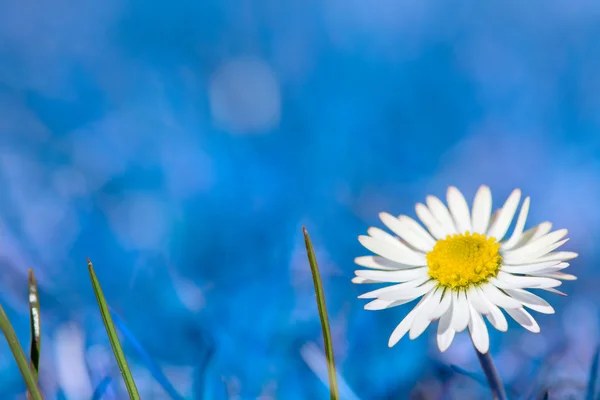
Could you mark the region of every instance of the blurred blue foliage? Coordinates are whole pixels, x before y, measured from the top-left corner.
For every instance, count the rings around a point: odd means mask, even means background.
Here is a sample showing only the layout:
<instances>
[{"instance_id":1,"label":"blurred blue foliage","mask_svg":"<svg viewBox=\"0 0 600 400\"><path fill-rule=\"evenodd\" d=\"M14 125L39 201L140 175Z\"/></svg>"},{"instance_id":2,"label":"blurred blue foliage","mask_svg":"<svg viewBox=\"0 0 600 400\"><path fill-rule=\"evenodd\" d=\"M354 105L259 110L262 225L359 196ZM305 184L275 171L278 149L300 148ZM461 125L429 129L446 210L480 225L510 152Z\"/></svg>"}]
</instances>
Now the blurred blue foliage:
<instances>
[{"instance_id":1,"label":"blurred blue foliage","mask_svg":"<svg viewBox=\"0 0 600 400\"><path fill-rule=\"evenodd\" d=\"M473 372L477 362L466 336L462 334L448 352L440 355L429 334L387 349L387 337L407 309L366 312L355 298L363 290L351 284L354 257L364 254L355 238L377 222L379 210L414 215L413 206L428 194L443 196L447 185L457 185L470 197L482 182L491 186L498 206L515 186L532 196L531 224L549 220L570 230L570 248L582 254L570 270L581 279L563 286L569 298L551 298L558 315L537 316L543 332L536 336L513 325L507 334L492 334L492 350L505 381L520 392L536 395L548 389L557 396L584 396L598 336L598 273L595 267L600 219L600 3L590 0L474 2L328 0L324 1L99 1L0 2L0 298L24 344L28 341L26 270L34 267L40 284L43 325L41 384L49 398L90 399L98 385L106 385L105 400L124 395L87 276L85 258L92 258L106 295L133 336L124 343L144 400L168 396L146 365L157 365L180 394L196 399L326 399L327 389L313 365L324 362L310 344L321 344L319 322L309 270L302 247L301 226L308 226L321 264L340 372L349 391L360 399L415 398L483 398L485 388L443 366L456 364ZM24 389L5 343L0 345L0 398L13 398Z\"/></svg>"},{"instance_id":2,"label":"blurred blue foliage","mask_svg":"<svg viewBox=\"0 0 600 400\"><path fill-rule=\"evenodd\" d=\"M101 381L99 385L95 388L92 396L92 400L100 400L103 398L112 382L112 377L108 376Z\"/></svg>"}]
</instances>

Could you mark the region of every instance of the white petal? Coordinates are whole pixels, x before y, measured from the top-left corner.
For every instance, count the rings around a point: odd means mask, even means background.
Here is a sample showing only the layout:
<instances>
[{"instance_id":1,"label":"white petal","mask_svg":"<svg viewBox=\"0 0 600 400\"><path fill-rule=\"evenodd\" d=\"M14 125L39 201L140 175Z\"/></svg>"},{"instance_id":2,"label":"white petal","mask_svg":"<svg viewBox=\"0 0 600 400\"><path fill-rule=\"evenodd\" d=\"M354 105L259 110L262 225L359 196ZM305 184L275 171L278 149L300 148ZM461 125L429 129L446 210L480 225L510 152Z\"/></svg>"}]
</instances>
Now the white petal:
<instances>
[{"instance_id":1,"label":"white petal","mask_svg":"<svg viewBox=\"0 0 600 400\"><path fill-rule=\"evenodd\" d=\"M407 282L419 278L427 276L428 272L428 267L421 267L417 268L394 271L361 270L354 271L359 278L360 277L373 280L377 280L381 282L390 282L394 283L399 282Z\"/></svg>"},{"instance_id":2,"label":"white petal","mask_svg":"<svg viewBox=\"0 0 600 400\"><path fill-rule=\"evenodd\" d=\"M379 216L383 223L393 232L409 244L418 250L425 252L430 251L436 242L427 233L427 236L423 236L420 231L416 231L413 226L404 219L402 220L387 213L380 213Z\"/></svg>"},{"instance_id":3,"label":"white petal","mask_svg":"<svg viewBox=\"0 0 600 400\"><path fill-rule=\"evenodd\" d=\"M480 286L481 289L486 298L492 303L500 307L507 309L511 308L513 309L522 307L521 303L505 294L492 284L490 283L485 284Z\"/></svg>"},{"instance_id":4,"label":"white petal","mask_svg":"<svg viewBox=\"0 0 600 400\"><path fill-rule=\"evenodd\" d=\"M442 291L441 289L436 291L432 291L428 293L428 297L423 303L418 314L415 318L409 332L409 338L412 340L418 337L422 334L432 321L431 316L433 312L437 307L439 303Z\"/></svg>"},{"instance_id":5,"label":"white petal","mask_svg":"<svg viewBox=\"0 0 600 400\"><path fill-rule=\"evenodd\" d=\"M352 278L351 282L355 284L367 284L382 283L381 281L373 280L368 279L360 277L356 277Z\"/></svg>"},{"instance_id":6,"label":"white petal","mask_svg":"<svg viewBox=\"0 0 600 400\"><path fill-rule=\"evenodd\" d=\"M514 273L529 274L549 268L561 266L561 268L563 264L569 265L567 263L563 263L556 261L548 261L550 262L535 263L519 265L502 265L500 270L509 273Z\"/></svg>"},{"instance_id":7,"label":"white petal","mask_svg":"<svg viewBox=\"0 0 600 400\"><path fill-rule=\"evenodd\" d=\"M501 248L505 250L508 250L514 247L518 243L522 236L528 213L530 205L530 197L526 197L521 207L517 221L515 227L511 236L508 240L502 243Z\"/></svg>"},{"instance_id":8,"label":"white petal","mask_svg":"<svg viewBox=\"0 0 600 400\"><path fill-rule=\"evenodd\" d=\"M463 290L459 292L453 292L453 302L452 306L453 310L452 327L456 332L461 332L467 328L470 318L469 307L469 303Z\"/></svg>"},{"instance_id":9,"label":"white petal","mask_svg":"<svg viewBox=\"0 0 600 400\"><path fill-rule=\"evenodd\" d=\"M451 216L448 210L441 200L434 196L427 196L426 201L427 205L435 218L441 223L445 231L449 234L453 234L458 233L455 226Z\"/></svg>"},{"instance_id":10,"label":"white petal","mask_svg":"<svg viewBox=\"0 0 600 400\"><path fill-rule=\"evenodd\" d=\"M434 302L434 306L427 314L429 319L433 320L434 319L435 312L440 305L442 300L445 293L445 289L443 287L439 287L434 291L432 293L432 301Z\"/></svg>"},{"instance_id":11,"label":"white petal","mask_svg":"<svg viewBox=\"0 0 600 400\"><path fill-rule=\"evenodd\" d=\"M427 263L424 255L415 252L407 247L399 241L395 244L388 243L384 241L373 238L369 236L359 236L359 242L366 248L374 253L399 263L417 266L423 266Z\"/></svg>"},{"instance_id":12,"label":"white petal","mask_svg":"<svg viewBox=\"0 0 600 400\"><path fill-rule=\"evenodd\" d=\"M407 333L411 326L418 310L415 308L409 312L406 316L397 326L392 333L389 339L388 344L389 347L392 347Z\"/></svg>"},{"instance_id":13,"label":"white petal","mask_svg":"<svg viewBox=\"0 0 600 400\"><path fill-rule=\"evenodd\" d=\"M447 312L442 315L438 323L437 340L438 346L441 352L447 351L453 340L455 335L455 331L451 326L452 317L452 313L453 309L450 307Z\"/></svg>"},{"instance_id":14,"label":"white petal","mask_svg":"<svg viewBox=\"0 0 600 400\"><path fill-rule=\"evenodd\" d=\"M550 273L541 273L537 276L554 279L565 280L577 280L577 277L574 275L561 272L552 272Z\"/></svg>"},{"instance_id":15,"label":"white petal","mask_svg":"<svg viewBox=\"0 0 600 400\"><path fill-rule=\"evenodd\" d=\"M486 314L490 313L489 307L487 305L480 297L476 286L473 286L468 289L467 294L467 298L469 302L475 309L475 310L481 314Z\"/></svg>"},{"instance_id":16,"label":"white petal","mask_svg":"<svg viewBox=\"0 0 600 400\"><path fill-rule=\"evenodd\" d=\"M579 256L576 252L562 251L558 252L550 253L544 256L537 259L536 262L559 261L565 261L573 259Z\"/></svg>"},{"instance_id":17,"label":"white petal","mask_svg":"<svg viewBox=\"0 0 600 400\"><path fill-rule=\"evenodd\" d=\"M492 226L493 226L498 218L499 215L502 210L500 207L499 209L498 209L492 213L490 220L486 233L487 234L487 230Z\"/></svg>"},{"instance_id":18,"label":"white petal","mask_svg":"<svg viewBox=\"0 0 600 400\"><path fill-rule=\"evenodd\" d=\"M555 249L550 247L564 237L568 233L567 229L561 229L531 241L518 249L510 250L503 252L503 257L506 263L512 263L514 260L529 259L541 256ZM550 249L546 251L549 247Z\"/></svg>"},{"instance_id":19,"label":"white petal","mask_svg":"<svg viewBox=\"0 0 600 400\"><path fill-rule=\"evenodd\" d=\"M388 344L389 347L393 347L409 330L419 310L425 299L424 296L419 303L415 306L397 326L392 333L389 339Z\"/></svg>"},{"instance_id":20,"label":"white petal","mask_svg":"<svg viewBox=\"0 0 600 400\"><path fill-rule=\"evenodd\" d=\"M555 250L560 247L561 247L567 242L571 239L567 238L565 239L557 242L532 254L530 254L523 258L527 258L531 260L537 260L539 257L544 256Z\"/></svg>"},{"instance_id":21,"label":"white petal","mask_svg":"<svg viewBox=\"0 0 600 400\"><path fill-rule=\"evenodd\" d=\"M452 329L452 322L454 309L451 305L447 310L440 318L438 326L438 333L444 332L449 329Z\"/></svg>"},{"instance_id":22,"label":"white petal","mask_svg":"<svg viewBox=\"0 0 600 400\"><path fill-rule=\"evenodd\" d=\"M557 294L563 296L567 296L567 294L563 292L553 288L543 288L541 289L555 294Z\"/></svg>"},{"instance_id":23,"label":"white petal","mask_svg":"<svg viewBox=\"0 0 600 400\"><path fill-rule=\"evenodd\" d=\"M381 270L388 270L392 271L396 270L411 269L416 267L412 265L403 264L392 261L380 256L362 256L354 259L356 264L363 267Z\"/></svg>"},{"instance_id":24,"label":"white petal","mask_svg":"<svg viewBox=\"0 0 600 400\"><path fill-rule=\"evenodd\" d=\"M479 295L481 299L487 306L490 312L489 314L486 314L486 317L493 327L498 330L504 332L508 331L508 324L506 319L500 308L499 308L489 300L480 288L477 288Z\"/></svg>"},{"instance_id":25,"label":"white petal","mask_svg":"<svg viewBox=\"0 0 600 400\"><path fill-rule=\"evenodd\" d=\"M392 301L377 299L365 304L364 309L367 310L381 310L405 304L415 300L416 298L406 299L402 300Z\"/></svg>"},{"instance_id":26,"label":"white petal","mask_svg":"<svg viewBox=\"0 0 600 400\"><path fill-rule=\"evenodd\" d=\"M427 230L420 225L417 221L410 217L405 215L398 215L398 219L401 223L406 224L413 233L420 236L430 244L430 248L427 251L431 250L435 244L436 241Z\"/></svg>"},{"instance_id":27,"label":"white petal","mask_svg":"<svg viewBox=\"0 0 600 400\"><path fill-rule=\"evenodd\" d=\"M560 262L562 263L559 263L554 266L542 269L539 270L534 273L530 273L531 275L542 276L546 276L546 274L550 274L552 273L559 272L564 269L568 267L570 264L565 262ZM548 276L551 277L553 276ZM557 278L560 279L562 278Z\"/></svg>"},{"instance_id":28,"label":"white petal","mask_svg":"<svg viewBox=\"0 0 600 400\"><path fill-rule=\"evenodd\" d=\"M549 278L528 276L518 276L499 271L496 278L490 278L489 282L499 288L504 289L534 288L557 287L563 283L558 280Z\"/></svg>"},{"instance_id":29,"label":"white petal","mask_svg":"<svg viewBox=\"0 0 600 400\"><path fill-rule=\"evenodd\" d=\"M368 235L375 239L394 245L396 245L398 241L398 239L389 233L379 228L375 227L370 227L367 231Z\"/></svg>"},{"instance_id":30,"label":"white petal","mask_svg":"<svg viewBox=\"0 0 600 400\"><path fill-rule=\"evenodd\" d=\"M484 354L488 352L489 348L489 337L487 328L483 319L481 315L470 305L470 314L471 316L469 324L469 329L472 340L476 348L479 352Z\"/></svg>"},{"instance_id":31,"label":"white petal","mask_svg":"<svg viewBox=\"0 0 600 400\"><path fill-rule=\"evenodd\" d=\"M451 307L452 301L452 290L446 289L443 291L443 295L439 304L436 309L433 313L432 315L432 319L438 319Z\"/></svg>"},{"instance_id":32,"label":"white petal","mask_svg":"<svg viewBox=\"0 0 600 400\"><path fill-rule=\"evenodd\" d=\"M539 333L540 331L539 326L533 317L526 311L522 307L517 309L506 309L506 312L518 323L526 329L534 333Z\"/></svg>"},{"instance_id":33,"label":"white petal","mask_svg":"<svg viewBox=\"0 0 600 400\"><path fill-rule=\"evenodd\" d=\"M491 226L487 232L487 236L494 237L499 242L503 239L511 223L519 203L521 193L519 189L515 189L508 198L501 209L495 222Z\"/></svg>"},{"instance_id":34,"label":"white petal","mask_svg":"<svg viewBox=\"0 0 600 400\"><path fill-rule=\"evenodd\" d=\"M423 277L415 280L382 288L368 292L358 296L358 298L367 299L376 298L384 294L398 291L402 291L409 288L414 288L426 282L431 278L427 277Z\"/></svg>"},{"instance_id":35,"label":"white petal","mask_svg":"<svg viewBox=\"0 0 600 400\"><path fill-rule=\"evenodd\" d=\"M429 231L434 238L439 240L444 238L450 233L446 231L443 226L433 215L430 211L425 205L421 203L417 203L416 208L415 206L416 213L419 218Z\"/></svg>"},{"instance_id":36,"label":"white petal","mask_svg":"<svg viewBox=\"0 0 600 400\"><path fill-rule=\"evenodd\" d=\"M489 226L492 206L492 196L489 187L482 185L478 190L474 198L472 213L472 221L473 231L476 233L485 234Z\"/></svg>"},{"instance_id":37,"label":"white petal","mask_svg":"<svg viewBox=\"0 0 600 400\"><path fill-rule=\"evenodd\" d=\"M420 286L411 288L407 288L400 290L392 292L381 293L378 297L384 300L399 300L423 295L433 289L437 286L437 282L433 281L429 281Z\"/></svg>"},{"instance_id":38,"label":"white petal","mask_svg":"<svg viewBox=\"0 0 600 400\"><path fill-rule=\"evenodd\" d=\"M538 312L545 314L554 314L555 311L551 305L542 298L530 292L520 289L507 289L506 292L512 297L519 301L525 306Z\"/></svg>"},{"instance_id":39,"label":"white petal","mask_svg":"<svg viewBox=\"0 0 600 400\"><path fill-rule=\"evenodd\" d=\"M539 224L538 227L533 233L530 240L535 240L550 232L553 224L547 221Z\"/></svg>"},{"instance_id":40,"label":"white petal","mask_svg":"<svg viewBox=\"0 0 600 400\"><path fill-rule=\"evenodd\" d=\"M472 231L470 211L469 212L469 207L462 193L454 186L450 186L447 191L447 200L449 209L454 221L454 224L459 232L463 233L467 231Z\"/></svg>"},{"instance_id":41,"label":"white petal","mask_svg":"<svg viewBox=\"0 0 600 400\"><path fill-rule=\"evenodd\" d=\"M513 248L517 249L525 245L531 241L537 239L551 231L552 225L553 224L547 221L529 229L522 234L518 242Z\"/></svg>"}]
</instances>

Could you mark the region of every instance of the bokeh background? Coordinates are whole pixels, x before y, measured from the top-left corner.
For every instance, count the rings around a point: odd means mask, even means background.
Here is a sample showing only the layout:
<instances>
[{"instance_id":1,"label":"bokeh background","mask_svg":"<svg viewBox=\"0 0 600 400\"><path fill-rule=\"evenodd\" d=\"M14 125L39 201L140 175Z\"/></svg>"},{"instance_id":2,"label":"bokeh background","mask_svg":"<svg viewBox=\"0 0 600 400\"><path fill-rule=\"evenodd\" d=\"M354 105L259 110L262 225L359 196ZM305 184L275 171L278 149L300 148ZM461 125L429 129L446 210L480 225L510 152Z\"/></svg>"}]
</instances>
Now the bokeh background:
<instances>
[{"instance_id":1,"label":"bokeh background","mask_svg":"<svg viewBox=\"0 0 600 400\"><path fill-rule=\"evenodd\" d=\"M570 297L549 296L558 314L536 316L543 331L536 336L513 324L507 334L493 333L491 350L510 392L534 396L551 385L551 398L582 398L598 339L599 322L597 261L600 219L600 3L593 0L458 2L376 0L144 1L0 0L0 299L25 346L30 342L26 287L27 268L34 267L40 284L43 328L41 384L49 399L90 399L99 385L107 387L104 399L126 398L89 282L85 260L91 257L106 295L127 335L123 342L143 399L170 399L174 391L188 399L328 399L319 320L300 227L306 225L314 241L323 276L344 399L476 399L488 396L484 385L449 368L451 364L480 373L468 335L460 334L449 351L440 355L431 329L414 342L404 338L393 350L387 347L387 337L410 307L368 313L356 297L367 288L351 284L354 257L366 254L356 239L371 225L380 226L377 215L382 210L414 216L414 204L430 193L444 197L447 185L456 185L471 199L480 183L492 186L496 208L516 186L532 197L529 225L547 220L570 230L569 250L580 252L570 271L581 278L561 287ZM24 385L4 339L0 344L0 399L23 398ZM161 384L161 372L173 386Z\"/></svg>"}]
</instances>

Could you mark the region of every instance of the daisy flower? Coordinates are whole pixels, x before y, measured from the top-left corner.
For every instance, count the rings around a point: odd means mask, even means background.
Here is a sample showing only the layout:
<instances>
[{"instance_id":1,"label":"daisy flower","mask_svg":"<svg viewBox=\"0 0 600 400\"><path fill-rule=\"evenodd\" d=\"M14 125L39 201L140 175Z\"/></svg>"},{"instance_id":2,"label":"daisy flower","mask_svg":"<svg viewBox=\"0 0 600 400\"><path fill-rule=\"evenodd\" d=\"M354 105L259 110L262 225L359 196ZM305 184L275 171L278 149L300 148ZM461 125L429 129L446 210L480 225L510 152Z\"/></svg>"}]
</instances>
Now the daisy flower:
<instances>
[{"instance_id":1,"label":"daisy flower","mask_svg":"<svg viewBox=\"0 0 600 400\"><path fill-rule=\"evenodd\" d=\"M368 310L381 310L405 304L420 298L417 304L396 327L389 339L389 347L394 346L407 332L412 340L423 333L432 321L439 320L437 328L437 345L442 352L448 349L457 333L468 329L475 347L481 354L489 351L489 335L483 316L499 331L507 331L507 320L502 310L527 330L537 333L541 329L526 308L545 314L555 313L553 307L543 299L526 289L540 289L563 295L556 287L562 284L561 280L573 280L577 277L560 271L569 266L566 261L577 257L576 253L556 250L566 242L567 229L551 230L552 224L546 221L524 232L530 201L529 196L523 201L512 233L507 235L520 203L521 192L517 189L512 192L502 207L492 215L492 198L490 188L481 185L475 196L471 210L461 192L456 187L449 187L447 194L448 207L436 197L428 196L425 204L416 204L416 214L425 227L406 215L395 217L387 213L380 213L381 220L394 235L374 227L368 228L368 236L359 236L359 242L374 255L355 258L355 263L370 270L357 270L353 283L393 283L388 286L363 294L358 298L375 299L364 306Z\"/></svg>"}]
</instances>

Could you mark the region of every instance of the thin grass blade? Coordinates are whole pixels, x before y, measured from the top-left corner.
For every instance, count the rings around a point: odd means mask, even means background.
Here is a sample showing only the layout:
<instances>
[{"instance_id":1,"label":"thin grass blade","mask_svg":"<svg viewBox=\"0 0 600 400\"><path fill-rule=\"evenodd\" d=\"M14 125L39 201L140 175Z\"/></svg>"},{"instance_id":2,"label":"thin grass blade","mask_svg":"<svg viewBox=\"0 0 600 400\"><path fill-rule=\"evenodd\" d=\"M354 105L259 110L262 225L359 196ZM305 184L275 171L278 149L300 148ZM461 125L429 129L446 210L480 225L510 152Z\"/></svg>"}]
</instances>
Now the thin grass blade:
<instances>
[{"instance_id":1,"label":"thin grass blade","mask_svg":"<svg viewBox=\"0 0 600 400\"><path fill-rule=\"evenodd\" d=\"M308 258L313 278L319 314L321 322L328 372L330 395L331 400L339 400L339 395L334 358L333 348L325 299L321 278L313 246L308 233L304 226L303 231Z\"/></svg>"},{"instance_id":2,"label":"thin grass blade","mask_svg":"<svg viewBox=\"0 0 600 400\"><path fill-rule=\"evenodd\" d=\"M153 360L135 336L129 329L118 315L112 310L110 310L114 323L123 336L133 348L156 380L163 388L172 400L182 400L184 399L176 390L158 366Z\"/></svg>"},{"instance_id":3,"label":"thin grass blade","mask_svg":"<svg viewBox=\"0 0 600 400\"><path fill-rule=\"evenodd\" d=\"M31 340L30 349L30 362L36 381L38 380L39 370L39 365L41 346L41 318L38 289L34 271L30 268L28 271L28 282L29 298L30 320Z\"/></svg>"},{"instance_id":4,"label":"thin grass blade","mask_svg":"<svg viewBox=\"0 0 600 400\"><path fill-rule=\"evenodd\" d=\"M466 370L456 365L453 364L449 366L453 371L459 374L467 377L477 382L483 386L489 388L489 385L486 378L484 376L477 373Z\"/></svg>"},{"instance_id":5,"label":"thin grass blade","mask_svg":"<svg viewBox=\"0 0 600 400\"><path fill-rule=\"evenodd\" d=\"M197 355L198 363L195 374L194 382L194 388L195 398L199 400L204 400L209 398L207 394L207 388L209 385L208 371L213 361L215 353L215 343L213 338L202 329L195 329L191 332L196 342L200 345L199 348L203 350L202 353ZM214 394L212 398L215 398Z\"/></svg>"},{"instance_id":6,"label":"thin grass blade","mask_svg":"<svg viewBox=\"0 0 600 400\"><path fill-rule=\"evenodd\" d=\"M450 367L453 371L468 378L472 379L483 386L489 389L490 387L488 381L486 377L480 374L466 370L456 365L452 364L451 363ZM517 394L517 391L510 387L507 387L507 391L509 392L511 398L516 398Z\"/></svg>"},{"instance_id":7,"label":"thin grass blade","mask_svg":"<svg viewBox=\"0 0 600 400\"><path fill-rule=\"evenodd\" d=\"M315 343L307 342L300 349L300 354L307 365L327 388L328 386L328 371L326 358L321 349ZM342 375L338 371L337 376L338 384L339 388L340 398L344 400L360 400L359 398L351 388Z\"/></svg>"},{"instance_id":8,"label":"thin grass blade","mask_svg":"<svg viewBox=\"0 0 600 400\"><path fill-rule=\"evenodd\" d=\"M599 365L600 357L600 345L596 350L594 356L592 360L588 382L587 389L586 400L594 400L596 396L595 397L596 391L596 385L598 374Z\"/></svg>"},{"instance_id":9,"label":"thin grass blade","mask_svg":"<svg viewBox=\"0 0 600 400\"><path fill-rule=\"evenodd\" d=\"M137 388L121 346L111 315L100 285L90 260L87 260L89 273L106 330L118 365L126 385L131 400L139 400L140 398Z\"/></svg>"},{"instance_id":10,"label":"thin grass blade","mask_svg":"<svg viewBox=\"0 0 600 400\"><path fill-rule=\"evenodd\" d=\"M20 344L13 328L2 306L0 304L0 329L2 330L19 368L24 380L30 396L32 400L43 400L43 397L39 388L34 374L30 366L29 361Z\"/></svg>"}]
</instances>

